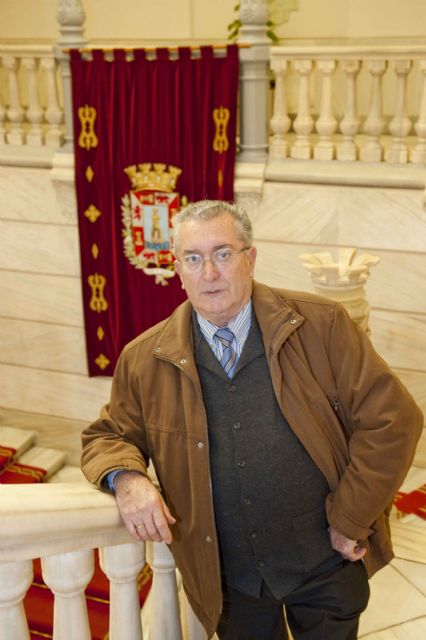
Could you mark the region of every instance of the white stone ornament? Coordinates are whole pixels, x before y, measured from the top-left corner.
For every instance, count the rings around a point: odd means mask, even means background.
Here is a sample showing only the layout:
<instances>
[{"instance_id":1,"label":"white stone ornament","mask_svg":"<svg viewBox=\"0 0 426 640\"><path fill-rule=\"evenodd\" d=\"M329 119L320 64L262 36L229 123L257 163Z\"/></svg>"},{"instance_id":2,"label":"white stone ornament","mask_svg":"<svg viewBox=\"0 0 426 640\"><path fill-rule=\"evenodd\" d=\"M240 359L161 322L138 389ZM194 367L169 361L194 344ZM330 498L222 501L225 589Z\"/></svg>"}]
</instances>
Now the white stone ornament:
<instances>
[{"instance_id":1,"label":"white stone ornament","mask_svg":"<svg viewBox=\"0 0 426 640\"><path fill-rule=\"evenodd\" d=\"M302 264L310 274L317 293L342 303L345 307L353 321L360 325L366 332L370 334L368 323L370 306L365 298L364 286L370 274L370 267L379 263L380 257L369 254L357 254L357 248L338 248L337 260L335 260L330 252L305 253L298 257L302 260Z\"/></svg>"}]
</instances>

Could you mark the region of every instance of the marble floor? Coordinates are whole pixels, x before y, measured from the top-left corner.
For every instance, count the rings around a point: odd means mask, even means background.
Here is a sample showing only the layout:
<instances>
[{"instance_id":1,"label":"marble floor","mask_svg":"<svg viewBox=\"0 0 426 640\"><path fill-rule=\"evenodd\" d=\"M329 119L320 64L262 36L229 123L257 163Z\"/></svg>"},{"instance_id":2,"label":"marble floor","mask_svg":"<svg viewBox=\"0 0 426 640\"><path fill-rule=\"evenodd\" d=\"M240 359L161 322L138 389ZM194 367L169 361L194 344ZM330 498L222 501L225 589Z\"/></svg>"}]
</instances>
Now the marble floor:
<instances>
[{"instance_id":1,"label":"marble floor","mask_svg":"<svg viewBox=\"0 0 426 640\"><path fill-rule=\"evenodd\" d=\"M390 565L375 575L371 581L371 597L369 606L361 618L359 636L364 640L424 640L426 636L426 520L414 515L408 515L398 518L396 510L393 510L391 521L395 558ZM401 489L402 492L409 493L426 483L426 461L425 456L426 432L424 432L414 463Z\"/></svg>"}]
</instances>

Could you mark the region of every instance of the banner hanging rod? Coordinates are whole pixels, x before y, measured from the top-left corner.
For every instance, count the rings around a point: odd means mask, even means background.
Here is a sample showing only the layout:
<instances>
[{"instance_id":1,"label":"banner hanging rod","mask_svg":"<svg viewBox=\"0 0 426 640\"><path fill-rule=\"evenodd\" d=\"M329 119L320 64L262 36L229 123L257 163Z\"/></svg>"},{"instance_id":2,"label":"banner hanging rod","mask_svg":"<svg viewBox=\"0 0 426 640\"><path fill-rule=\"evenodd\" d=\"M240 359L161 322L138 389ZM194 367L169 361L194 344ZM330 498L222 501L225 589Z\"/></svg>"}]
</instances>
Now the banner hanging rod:
<instances>
[{"instance_id":1,"label":"banner hanging rod","mask_svg":"<svg viewBox=\"0 0 426 640\"><path fill-rule=\"evenodd\" d=\"M164 48L173 51L177 51L182 47L174 46L164 47L95 47L78 48L79 53L90 53L93 51L102 51L106 53L110 53L117 49L123 50L127 53L132 53L136 49L142 48L144 50L148 52L155 52L159 48ZM221 50L225 49L231 45L225 44L220 44L216 45L211 45L214 50L216 49ZM239 48L249 48L253 45L249 43L236 43ZM192 51L199 51L202 46L210 46L208 45L199 45L195 46L191 46L188 48ZM72 49L66 48L61 50L64 53L69 54Z\"/></svg>"}]
</instances>

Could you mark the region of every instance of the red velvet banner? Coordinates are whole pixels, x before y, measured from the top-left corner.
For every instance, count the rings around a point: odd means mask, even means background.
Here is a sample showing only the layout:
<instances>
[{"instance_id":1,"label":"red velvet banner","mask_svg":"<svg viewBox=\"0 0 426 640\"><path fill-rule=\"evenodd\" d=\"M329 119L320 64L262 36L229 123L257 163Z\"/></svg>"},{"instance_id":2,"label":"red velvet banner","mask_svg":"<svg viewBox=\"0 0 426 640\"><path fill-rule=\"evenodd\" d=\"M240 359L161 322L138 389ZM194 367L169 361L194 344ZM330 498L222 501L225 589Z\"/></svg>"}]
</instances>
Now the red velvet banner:
<instances>
[{"instance_id":1,"label":"red velvet banner","mask_svg":"<svg viewBox=\"0 0 426 640\"><path fill-rule=\"evenodd\" d=\"M109 57L102 51L93 51L88 61L76 50L71 51L74 122L75 165L81 257L84 312L89 375L112 375L117 358L124 345L142 331L167 316L185 297L173 267L173 235L170 218L184 203L206 198L233 200L238 74L238 48L234 45L227 47L226 56L216 57L212 47L202 47L196 58L188 47L179 48L175 58L165 49L157 49L153 60L145 50L135 50L131 53L115 49Z\"/></svg>"}]
</instances>

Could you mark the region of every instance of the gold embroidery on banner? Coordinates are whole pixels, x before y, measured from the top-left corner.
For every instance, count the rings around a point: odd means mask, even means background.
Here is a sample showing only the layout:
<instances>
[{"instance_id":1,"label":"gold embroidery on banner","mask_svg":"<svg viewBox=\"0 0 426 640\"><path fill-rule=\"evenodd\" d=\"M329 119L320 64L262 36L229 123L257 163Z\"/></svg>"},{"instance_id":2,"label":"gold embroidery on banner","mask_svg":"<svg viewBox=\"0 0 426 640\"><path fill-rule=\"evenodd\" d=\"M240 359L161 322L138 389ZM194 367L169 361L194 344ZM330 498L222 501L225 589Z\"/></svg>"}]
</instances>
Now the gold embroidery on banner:
<instances>
[{"instance_id":1,"label":"gold embroidery on banner","mask_svg":"<svg viewBox=\"0 0 426 640\"><path fill-rule=\"evenodd\" d=\"M100 211L93 205L90 205L86 211L84 212L84 216L88 218L90 222L95 223L100 216L102 215Z\"/></svg>"},{"instance_id":2,"label":"gold embroidery on banner","mask_svg":"<svg viewBox=\"0 0 426 640\"><path fill-rule=\"evenodd\" d=\"M215 136L213 142L213 150L219 153L222 153L228 150L229 146L229 142L226 131L228 122L230 117L230 110L221 106L213 110L213 117L216 127L216 131Z\"/></svg>"},{"instance_id":3,"label":"gold embroidery on banner","mask_svg":"<svg viewBox=\"0 0 426 640\"><path fill-rule=\"evenodd\" d=\"M96 117L96 109L86 104L84 107L78 108L78 114L81 124L81 130L78 142L79 146L88 150L95 148L98 144L98 139L94 130L94 124Z\"/></svg>"},{"instance_id":4,"label":"gold embroidery on banner","mask_svg":"<svg viewBox=\"0 0 426 640\"><path fill-rule=\"evenodd\" d=\"M108 304L103 294L103 290L106 284L106 278L98 273L94 273L88 277L88 282L92 290L92 297L89 304L90 309L95 312L100 313L107 310Z\"/></svg>"},{"instance_id":5,"label":"gold embroidery on banner","mask_svg":"<svg viewBox=\"0 0 426 640\"><path fill-rule=\"evenodd\" d=\"M93 243L91 249L92 256L93 256L95 260L98 258L99 253L99 249L96 243Z\"/></svg>"},{"instance_id":6,"label":"gold embroidery on banner","mask_svg":"<svg viewBox=\"0 0 426 640\"><path fill-rule=\"evenodd\" d=\"M125 168L124 171L128 176L131 181L133 189L138 190L143 190L162 191L170 193L175 190L177 180L182 170L169 164L168 170L166 171L167 165L161 164L142 163L137 165L132 165ZM154 197L152 197L152 203L154 203Z\"/></svg>"},{"instance_id":7,"label":"gold embroidery on banner","mask_svg":"<svg viewBox=\"0 0 426 640\"><path fill-rule=\"evenodd\" d=\"M94 172L91 166L89 165L86 170L85 175L88 182L91 183L93 179L94 175Z\"/></svg>"},{"instance_id":8,"label":"gold embroidery on banner","mask_svg":"<svg viewBox=\"0 0 426 640\"><path fill-rule=\"evenodd\" d=\"M100 369L103 370L110 364L110 361L104 354L100 353L98 357L95 360L95 362Z\"/></svg>"},{"instance_id":9,"label":"gold embroidery on banner","mask_svg":"<svg viewBox=\"0 0 426 640\"><path fill-rule=\"evenodd\" d=\"M103 329L100 325L97 330L97 337L99 341L103 340L105 334Z\"/></svg>"},{"instance_id":10,"label":"gold embroidery on banner","mask_svg":"<svg viewBox=\"0 0 426 640\"><path fill-rule=\"evenodd\" d=\"M224 178L223 177L223 173L221 169L219 169L218 172L218 185L220 189L222 187Z\"/></svg>"}]
</instances>

